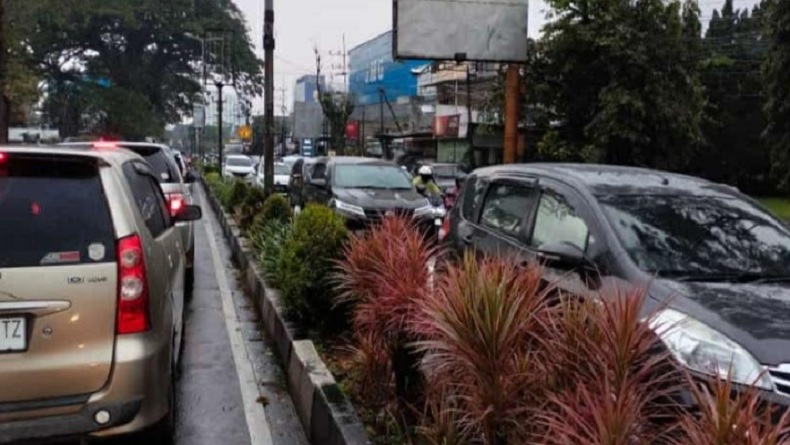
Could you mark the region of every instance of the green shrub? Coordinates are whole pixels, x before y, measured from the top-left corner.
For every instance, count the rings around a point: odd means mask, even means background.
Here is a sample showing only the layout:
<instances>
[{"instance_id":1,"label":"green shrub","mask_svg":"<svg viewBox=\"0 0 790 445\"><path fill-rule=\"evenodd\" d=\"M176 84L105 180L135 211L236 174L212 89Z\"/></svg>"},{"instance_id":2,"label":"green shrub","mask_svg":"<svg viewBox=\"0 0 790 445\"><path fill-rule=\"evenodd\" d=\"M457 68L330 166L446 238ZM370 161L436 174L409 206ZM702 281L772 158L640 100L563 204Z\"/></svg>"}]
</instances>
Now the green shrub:
<instances>
[{"instance_id":1,"label":"green shrub","mask_svg":"<svg viewBox=\"0 0 790 445\"><path fill-rule=\"evenodd\" d=\"M283 195L275 194L267 198L263 206L262 214L265 221L273 221L275 220L283 222L288 222L291 217L291 209L287 200Z\"/></svg>"},{"instance_id":2,"label":"green shrub","mask_svg":"<svg viewBox=\"0 0 790 445\"><path fill-rule=\"evenodd\" d=\"M259 264L263 270L264 276L268 284L276 288L280 288L278 265L279 265L285 243L291 235L293 226L288 223L276 220L272 220L262 226L254 226L251 237L254 246L259 255Z\"/></svg>"},{"instance_id":3,"label":"green shrub","mask_svg":"<svg viewBox=\"0 0 790 445\"><path fill-rule=\"evenodd\" d=\"M201 168L204 174L206 175L213 174L217 174L218 177L220 172L219 169L216 165L212 164L201 164Z\"/></svg>"},{"instance_id":4,"label":"green shrub","mask_svg":"<svg viewBox=\"0 0 790 445\"><path fill-rule=\"evenodd\" d=\"M229 192L225 194L223 204L227 211L233 212L238 207L242 204L248 193L249 186L246 182L239 180L234 180L229 188Z\"/></svg>"},{"instance_id":5,"label":"green shrub","mask_svg":"<svg viewBox=\"0 0 790 445\"><path fill-rule=\"evenodd\" d=\"M253 186L248 188L247 193L240 207L240 225L242 230L246 230L250 229L257 215L261 213L266 200L266 196L263 189Z\"/></svg>"},{"instance_id":6,"label":"green shrub","mask_svg":"<svg viewBox=\"0 0 790 445\"><path fill-rule=\"evenodd\" d=\"M276 280L280 286L286 313L302 323L305 328L318 330L325 334L331 335L340 333L348 326L348 315L345 310L335 307L333 303L336 293L332 277L337 261L342 255L344 243L348 237L344 219L325 206L309 205L305 210L295 217L293 231L284 244L282 254L276 267L277 273Z\"/></svg>"}]
</instances>

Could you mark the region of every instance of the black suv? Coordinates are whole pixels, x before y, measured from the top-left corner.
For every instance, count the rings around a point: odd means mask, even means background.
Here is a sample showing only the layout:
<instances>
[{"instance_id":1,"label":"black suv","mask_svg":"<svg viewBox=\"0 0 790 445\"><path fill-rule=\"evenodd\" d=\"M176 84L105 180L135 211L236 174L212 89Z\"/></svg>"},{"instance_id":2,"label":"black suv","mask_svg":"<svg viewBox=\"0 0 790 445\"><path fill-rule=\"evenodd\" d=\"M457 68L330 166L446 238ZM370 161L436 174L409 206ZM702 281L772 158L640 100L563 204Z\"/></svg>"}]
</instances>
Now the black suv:
<instances>
[{"instance_id":1,"label":"black suv","mask_svg":"<svg viewBox=\"0 0 790 445\"><path fill-rule=\"evenodd\" d=\"M349 228L353 230L363 229L371 223L379 220L383 215L394 213L414 217L419 223L432 224L437 216L435 207L414 189L408 172L391 162L371 158L353 157L323 157L302 165L302 176L291 181L291 190L292 204L296 206L312 202L325 204L346 218Z\"/></svg>"},{"instance_id":2,"label":"black suv","mask_svg":"<svg viewBox=\"0 0 790 445\"><path fill-rule=\"evenodd\" d=\"M660 310L655 330L680 363L696 373L726 376L731 363L735 382L760 388L765 398L786 406L790 402L790 229L754 201L733 188L690 177L643 169L590 165L532 164L489 167L473 172L464 185L459 204L451 210L448 243L455 252L471 249L486 255L513 255L520 263L538 259L546 265L546 279L558 283L565 292L584 297L638 288L647 290L649 297L645 313Z\"/></svg>"}]
</instances>

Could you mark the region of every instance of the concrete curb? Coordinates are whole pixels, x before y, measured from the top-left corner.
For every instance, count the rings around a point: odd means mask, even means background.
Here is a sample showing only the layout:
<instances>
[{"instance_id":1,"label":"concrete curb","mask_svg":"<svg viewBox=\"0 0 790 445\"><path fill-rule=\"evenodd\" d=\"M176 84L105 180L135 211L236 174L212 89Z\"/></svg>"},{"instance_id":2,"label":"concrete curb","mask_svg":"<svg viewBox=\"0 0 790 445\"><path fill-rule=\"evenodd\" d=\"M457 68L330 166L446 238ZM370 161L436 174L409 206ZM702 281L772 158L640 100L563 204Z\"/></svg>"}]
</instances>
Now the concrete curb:
<instances>
[{"instance_id":1,"label":"concrete curb","mask_svg":"<svg viewBox=\"0 0 790 445\"><path fill-rule=\"evenodd\" d=\"M200 176L200 182L212 209L219 219L224 234L231 248L233 261L243 273L243 279L246 289L252 296L269 338L273 340L275 348L283 364L290 394L295 404L297 413L312 445L361 445L370 444L365 428L351 404L320 357L312 341L300 338L295 328L284 318L279 291L267 288L250 241L243 237L232 216L226 213L205 182Z\"/></svg>"}]
</instances>

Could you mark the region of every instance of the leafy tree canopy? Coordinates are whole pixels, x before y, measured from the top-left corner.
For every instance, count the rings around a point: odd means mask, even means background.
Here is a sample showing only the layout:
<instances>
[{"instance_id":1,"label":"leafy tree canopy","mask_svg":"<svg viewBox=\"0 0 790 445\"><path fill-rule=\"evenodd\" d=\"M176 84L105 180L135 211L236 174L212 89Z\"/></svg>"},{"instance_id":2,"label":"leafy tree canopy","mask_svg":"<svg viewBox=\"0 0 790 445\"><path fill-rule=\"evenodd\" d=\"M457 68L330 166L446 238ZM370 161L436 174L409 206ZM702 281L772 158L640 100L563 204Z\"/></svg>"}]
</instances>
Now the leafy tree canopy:
<instances>
[{"instance_id":1,"label":"leafy tree canopy","mask_svg":"<svg viewBox=\"0 0 790 445\"><path fill-rule=\"evenodd\" d=\"M105 110L110 127L128 127L113 123L115 116L122 117L126 102L145 106L144 111L153 113L155 120L162 122L175 121L182 115L191 111L193 97L199 92L202 79L200 64L203 54L202 38L206 31L218 29L233 30L235 34L232 57L238 81L236 87L242 95L259 94L262 85L261 62L255 56L242 14L230 0L84 0L37 0L32 15L35 32L27 34L25 42L29 58L57 91L70 83L91 86L71 91L96 91L96 85L113 91L97 102L104 107L121 107Z\"/></svg>"},{"instance_id":2,"label":"leafy tree canopy","mask_svg":"<svg viewBox=\"0 0 790 445\"><path fill-rule=\"evenodd\" d=\"M555 153L610 163L674 168L684 164L687 155L702 138L701 127L704 104L698 73L700 38L699 9L695 1L629 0L549 0L554 19L545 27L545 36L535 47L536 54L530 69L534 100L547 110L542 124L551 131L540 145L544 158Z\"/></svg>"},{"instance_id":3,"label":"leafy tree canopy","mask_svg":"<svg viewBox=\"0 0 790 445\"><path fill-rule=\"evenodd\" d=\"M767 100L765 106L765 110L768 123L766 131L767 141L771 150L772 173L779 186L786 191L790 190L790 2L783 0L767 0L763 3L766 10L766 39L769 46L767 59L764 65L764 83Z\"/></svg>"}]
</instances>

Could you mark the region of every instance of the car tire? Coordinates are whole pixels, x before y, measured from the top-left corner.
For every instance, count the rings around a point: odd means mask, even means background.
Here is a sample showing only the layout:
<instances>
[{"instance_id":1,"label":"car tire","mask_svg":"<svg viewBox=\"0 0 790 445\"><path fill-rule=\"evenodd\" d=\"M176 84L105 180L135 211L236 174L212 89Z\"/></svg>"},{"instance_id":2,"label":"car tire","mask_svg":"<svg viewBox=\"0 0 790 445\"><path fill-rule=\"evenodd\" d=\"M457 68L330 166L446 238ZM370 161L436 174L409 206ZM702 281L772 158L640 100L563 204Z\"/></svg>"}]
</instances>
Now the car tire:
<instances>
[{"instance_id":1,"label":"car tire","mask_svg":"<svg viewBox=\"0 0 790 445\"><path fill-rule=\"evenodd\" d=\"M187 253L187 262L188 266L185 268L184 277L184 282L185 300L191 300L192 296L193 296L195 276L195 266L194 261L195 255L194 248L192 251Z\"/></svg>"},{"instance_id":2,"label":"car tire","mask_svg":"<svg viewBox=\"0 0 790 445\"><path fill-rule=\"evenodd\" d=\"M160 445L171 445L175 444L175 440L177 407L177 386L176 388L177 372L173 369L170 375L170 381L168 399L169 408L167 413L164 418L159 421L156 425L151 428L145 439L153 444Z\"/></svg>"}]
</instances>

